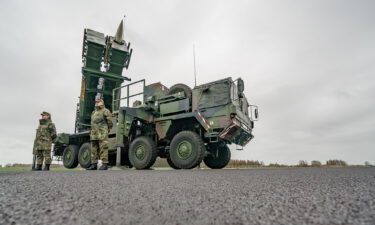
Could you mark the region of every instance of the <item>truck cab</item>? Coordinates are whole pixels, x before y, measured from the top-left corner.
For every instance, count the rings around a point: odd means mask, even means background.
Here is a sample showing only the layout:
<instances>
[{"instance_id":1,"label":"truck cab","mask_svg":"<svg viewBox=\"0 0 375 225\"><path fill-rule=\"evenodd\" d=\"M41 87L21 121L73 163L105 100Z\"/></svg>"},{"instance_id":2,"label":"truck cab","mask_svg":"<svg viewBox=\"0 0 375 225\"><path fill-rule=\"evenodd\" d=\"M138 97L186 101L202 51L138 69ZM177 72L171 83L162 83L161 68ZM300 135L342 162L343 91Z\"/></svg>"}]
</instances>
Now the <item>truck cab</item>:
<instances>
[{"instance_id":1,"label":"truck cab","mask_svg":"<svg viewBox=\"0 0 375 225\"><path fill-rule=\"evenodd\" d=\"M217 137L224 140L244 147L253 137L252 132L254 125L254 121L257 120L258 115L257 110L257 106L250 106L244 93L244 81L240 78L233 81L231 77L216 81L198 86L193 89L193 111L198 111L203 115L210 127L208 136L218 135ZM255 113L251 114L253 112L257 112Z\"/></svg>"}]
</instances>

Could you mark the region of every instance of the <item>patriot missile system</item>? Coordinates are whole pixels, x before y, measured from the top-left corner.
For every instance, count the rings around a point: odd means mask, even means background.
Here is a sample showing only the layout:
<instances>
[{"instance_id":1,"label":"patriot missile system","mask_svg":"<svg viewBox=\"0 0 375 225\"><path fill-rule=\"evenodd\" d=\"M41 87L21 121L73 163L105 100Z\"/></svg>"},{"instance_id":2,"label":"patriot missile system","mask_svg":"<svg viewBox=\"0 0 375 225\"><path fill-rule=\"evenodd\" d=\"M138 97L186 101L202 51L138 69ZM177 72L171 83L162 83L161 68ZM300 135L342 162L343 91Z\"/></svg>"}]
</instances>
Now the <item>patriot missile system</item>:
<instances>
[{"instance_id":1,"label":"patriot missile system","mask_svg":"<svg viewBox=\"0 0 375 225\"><path fill-rule=\"evenodd\" d=\"M55 146L54 155L63 157L63 163L66 168L75 168L79 163L82 168L89 167L91 158L89 130L91 113L94 109L95 98L103 98L106 106L114 115L114 126L109 133L109 165L123 165L140 169L147 169L153 166L157 157L166 158L169 165L175 169L190 169L196 167L203 161L208 167L216 169L224 168L228 163L231 157L230 144L242 147L246 145L252 140L254 124L258 117L258 108L254 105L250 105L244 93L245 82L240 78L234 80L230 77L196 86L192 89L184 84L176 84L169 88L160 83L147 84L144 79L124 85L122 83L131 79L122 76L123 68L128 68L132 52L131 45L123 40L123 22L121 22L115 36L111 37L89 29L85 29L83 47L83 60L81 93L77 113L75 134L59 134L58 140ZM129 90L136 85L140 85L142 90L135 94L130 94ZM137 96L142 99L131 102Z\"/></svg>"}]
</instances>

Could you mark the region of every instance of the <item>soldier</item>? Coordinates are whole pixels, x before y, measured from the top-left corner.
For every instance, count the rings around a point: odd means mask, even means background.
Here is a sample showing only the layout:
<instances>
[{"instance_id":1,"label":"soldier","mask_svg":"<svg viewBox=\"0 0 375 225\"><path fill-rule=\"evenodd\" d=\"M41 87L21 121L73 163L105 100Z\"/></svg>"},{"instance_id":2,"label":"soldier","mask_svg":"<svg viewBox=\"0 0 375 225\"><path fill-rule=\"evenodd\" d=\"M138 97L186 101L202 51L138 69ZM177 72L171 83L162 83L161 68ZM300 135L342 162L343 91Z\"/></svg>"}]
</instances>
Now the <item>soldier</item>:
<instances>
[{"instance_id":1,"label":"soldier","mask_svg":"<svg viewBox=\"0 0 375 225\"><path fill-rule=\"evenodd\" d=\"M54 123L52 123L51 119L51 115L47 112L42 112L41 114L42 118L39 121L39 125L37 131L36 137L34 143L34 149L37 160L37 167L33 170L42 170L42 166L44 160L45 166L43 170L48 171L50 167L51 161L51 146L57 136L56 135L56 129Z\"/></svg>"},{"instance_id":2,"label":"soldier","mask_svg":"<svg viewBox=\"0 0 375 225\"><path fill-rule=\"evenodd\" d=\"M95 109L92 113L91 118L91 130L90 134L91 144L91 166L86 170L97 170L97 165L98 159L102 160L102 165L98 170L107 170L108 168L107 163L108 165L108 134L113 125L112 120L112 115L110 111L104 107L104 101L101 99L96 100Z\"/></svg>"}]
</instances>

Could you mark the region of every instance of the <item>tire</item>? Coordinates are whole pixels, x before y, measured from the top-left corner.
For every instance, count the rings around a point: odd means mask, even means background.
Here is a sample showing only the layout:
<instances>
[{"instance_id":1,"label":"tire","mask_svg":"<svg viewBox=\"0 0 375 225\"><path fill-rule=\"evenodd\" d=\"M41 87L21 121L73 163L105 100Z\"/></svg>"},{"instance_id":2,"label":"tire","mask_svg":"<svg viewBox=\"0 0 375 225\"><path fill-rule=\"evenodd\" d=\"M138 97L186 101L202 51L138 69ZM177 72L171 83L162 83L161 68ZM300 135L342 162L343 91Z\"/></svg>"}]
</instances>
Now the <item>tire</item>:
<instances>
[{"instance_id":1,"label":"tire","mask_svg":"<svg viewBox=\"0 0 375 225\"><path fill-rule=\"evenodd\" d=\"M78 146L76 145L69 145L64 149L63 156L63 163L64 167L69 169L77 167L78 163Z\"/></svg>"},{"instance_id":2,"label":"tire","mask_svg":"<svg viewBox=\"0 0 375 225\"><path fill-rule=\"evenodd\" d=\"M199 135L194 132L190 131L181 131L172 139L169 152L172 163L178 168L185 169L189 169L193 168L202 162L206 150L203 141Z\"/></svg>"},{"instance_id":3,"label":"tire","mask_svg":"<svg viewBox=\"0 0 375 225\"><path fill-rule=\"evenodd\" d=\"M156 145L154 141L148 137L144 136L140 136L142 137L137 137L131 144L129 148L129 152L128 154L130 163L137 169L148 169L155 163L157 155L157 150Z\"/></svg>"},{"instance_id":4,"label":"tire","mask_svg":"<svg viewBox=\"0 0 375 225\"><path fill-rule=\"evenodd\" d=\"M225 167L229 162L231 157L231 153L229 147L226 145L225 145L221 147L215 147L217 148L212 150L214 151L206 157L204 158L204 162L209 168L216 169L221 169ZM216 150L218 155L216 156Z\"/></svg>"},{"instance_id":5,"label":"tire","mask_svg":"<svg viewBox=\"0 0 375 225\"><path fill-rule=\"evenodd\" d=\"M179 168L173 164L173 163L170 158L167 158L167 162L170 167L174 169L181 169Z\"/></svg>"},{"instance_id":6,"label":"tire","mask_svg":"<svg viewBox=\"0 0 375 225\"><path fill-rule=\"evenodd\" d=\"M190 99L190 103L191 102L192 96L192 91L190 87L184 84L180 83L178 84L176 84L171 87L168 92L168 95L174 94L180 92L184 92L185 96Z\"/></svg>"},{"instance_id":7,"label":"tire","mask_svg":"<svg viewBox=\"0 0 375 225\"><path fill-rule=\"evenodd\" d=\"M91 164L91 144L89 143L85 143L80 147L78 155L78 161L81 167L84 168L88 168Z\"/></svg>"}]
</instances>

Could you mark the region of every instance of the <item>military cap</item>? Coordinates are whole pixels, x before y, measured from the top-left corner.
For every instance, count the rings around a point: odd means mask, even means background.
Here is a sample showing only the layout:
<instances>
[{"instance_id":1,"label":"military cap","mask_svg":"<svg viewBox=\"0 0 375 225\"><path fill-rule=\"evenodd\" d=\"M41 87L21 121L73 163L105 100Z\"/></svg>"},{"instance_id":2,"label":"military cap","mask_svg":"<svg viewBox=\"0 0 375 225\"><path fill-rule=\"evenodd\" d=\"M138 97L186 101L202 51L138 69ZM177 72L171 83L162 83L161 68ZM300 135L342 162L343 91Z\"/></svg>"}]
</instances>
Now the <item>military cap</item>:
<instances>
[{"instance_id":1,"label":"military cap","mask_svg":"<svg viewBox=\"0 0 375 225\"><path fill-rule=\"evenodd\" d=\"M50 117L51 116L50 113L49 113L45 111L44 110L41 114L43 117L45 115Z\"/></svg>"},{"instance_id":2,"label":"military cap","mask_svg":"<svg viewBox=\"0 0 375 225\"><path fill-rule=\"evenodd\" d=\"M97 103L101 102L104 103L104 100L102 99L97 99L96 102Z\"/></svg>"}]
</instances>

